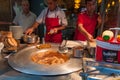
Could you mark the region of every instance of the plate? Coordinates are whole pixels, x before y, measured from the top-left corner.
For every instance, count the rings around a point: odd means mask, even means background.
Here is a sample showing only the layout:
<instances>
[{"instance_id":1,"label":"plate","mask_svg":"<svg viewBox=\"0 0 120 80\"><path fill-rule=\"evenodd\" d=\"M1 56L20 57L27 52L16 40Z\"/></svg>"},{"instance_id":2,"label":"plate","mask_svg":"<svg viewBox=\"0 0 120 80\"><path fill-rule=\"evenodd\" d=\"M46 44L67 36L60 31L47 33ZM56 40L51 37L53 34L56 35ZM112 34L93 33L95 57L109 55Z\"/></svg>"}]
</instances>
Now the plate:
<instances>
[{"instance_id":1,"label":"plate","mask_svg":"<svg viewBox=\"0 0 120 80\"><path fill-rule=\"evenodd\" d=\"M78 46L84 47L88 44L87 43L86 41L76 41L68 40L66 44L66 47L71 48Z\"/></svg>"}]
</instances>

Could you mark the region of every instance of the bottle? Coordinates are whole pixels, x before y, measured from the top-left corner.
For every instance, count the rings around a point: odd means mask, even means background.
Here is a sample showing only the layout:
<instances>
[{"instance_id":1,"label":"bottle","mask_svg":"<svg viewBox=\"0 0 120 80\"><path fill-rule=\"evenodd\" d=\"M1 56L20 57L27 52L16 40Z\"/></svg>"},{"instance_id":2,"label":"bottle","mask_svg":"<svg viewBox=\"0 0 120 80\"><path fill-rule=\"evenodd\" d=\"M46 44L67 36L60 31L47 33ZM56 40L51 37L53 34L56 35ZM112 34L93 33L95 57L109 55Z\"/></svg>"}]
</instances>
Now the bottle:
<instances>
[{"instance_id":1,"label":"bottle","mask_svg":"<svg viewBox=\"0 0 120 80\"><path fill-rule=\"evenodd\" d=\"M120 35L117 35L117 41L120 42Z\"/></svg>"}]
</instances>

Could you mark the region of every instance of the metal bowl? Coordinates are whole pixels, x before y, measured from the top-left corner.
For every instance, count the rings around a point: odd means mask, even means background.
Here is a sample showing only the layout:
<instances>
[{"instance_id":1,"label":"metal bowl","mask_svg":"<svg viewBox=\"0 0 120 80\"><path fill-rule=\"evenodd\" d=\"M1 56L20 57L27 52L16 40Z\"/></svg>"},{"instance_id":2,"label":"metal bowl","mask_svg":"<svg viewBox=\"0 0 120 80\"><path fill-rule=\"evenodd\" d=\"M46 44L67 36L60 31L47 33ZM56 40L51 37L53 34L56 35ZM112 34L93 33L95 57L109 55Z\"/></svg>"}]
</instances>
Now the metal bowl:
<instances>
[{"instance_id":1,"label":"metal bowl","mask_svg":"<svg viewBox=\"0 0 120 80\"><path fill-rule=\"evenodd\" d=\"M24 35L23 38L24 42L27 43L35 43L39 41L39 37L37 35L31 34L33 35Z\"/></svg>"}]
</instances>

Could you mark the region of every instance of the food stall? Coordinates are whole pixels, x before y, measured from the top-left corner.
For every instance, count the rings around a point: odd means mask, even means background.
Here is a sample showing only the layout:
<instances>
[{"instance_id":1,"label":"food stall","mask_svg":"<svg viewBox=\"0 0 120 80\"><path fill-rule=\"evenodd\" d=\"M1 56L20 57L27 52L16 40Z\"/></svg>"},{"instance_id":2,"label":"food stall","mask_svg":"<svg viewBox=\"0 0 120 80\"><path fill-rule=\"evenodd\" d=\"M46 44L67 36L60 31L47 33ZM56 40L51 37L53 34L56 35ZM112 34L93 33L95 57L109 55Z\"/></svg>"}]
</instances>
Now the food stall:
<instances>
[{"instance_id":1,"label":"food stall","mask_svg":"<svg viewBox=\"0 0 120 80\"><path fill-rule=\"evenodd\" d=\"M41 44L37 43L33 43L19 44L19 46L17 42L17 45L15 44L16 42L14 42L14 45L12 43L11 45L8 38L2 43L4 43L8 42L9 44L2 44L1 42L1 49L2 47L0 63L1 64L0 69L0 74L1 72L0 79L3 80L17 80L33 80L33 79L37 80L41 79L39 80L97 80L95 79L102 80L110 80L119 79L119 75L120 73L119 69L119 64L114 63L110 63L102 60L101 61L97 60L96 53L94 56L96 46L98 46L99 45L95 42L79 41L65 40L61 43L63 44L47 43ZM51 51L53 52L51 53L56 55L56 51L57 53L58 51L59 59L61 54L62 55L61 57L63 60L60 60L56 61L59 63L53 63L49 62L47 63L41 61L43 60L45 61L45 57L40 61L37 60L37 58L41 58L42 55L48 54L50 56ZM17 48L9 47L8 49L7 45L11 46L18 46ZM6 48L3 48L3 45L6 46ZM11 34L9 32L5 32L7 35L7 33ZM53 60L57 60L55 57ZM37 57L35 56L40 56L40 57L35 58ZM64 62L62 61L65 60L66 60L66 62L64 61ZM54 57L52 54L52 58ZM50 53L47 52L50 51ZM89 58L87 57L88 55L89 57Z\"/></svg>"},{"instance_id":2,"label":"food stall","mask_svg":"<svg viewBox=\"0 0 120 80\"><path fill-rule=\"evenodd\" d=\"M57 80L62 80L66 79L66 80L78 78L76 79L80 80L81 78L78 73L82 71L82 61L80 58L76 58L72 57L73 50L71 49L66 48L65 45L69 46L66 40L62 44L50 43L46 43L40 44L37 40L34 42L29 40L33 36L29 37L26 37L25 35L26 44L22 44L15 40L10 31L2 31L1 34L1 38L3 42L1 42L1 52L0 65L1 63L0 71L1 75L0 79L7 80L16 80L14 79L21 80L33 80L35 77L35 80ZM77 45L81 45L79 44L77 43ZM75 45L71 45L71 47L73 46ZM77 77L74 77L75 76Z\"/></svg>"},{"instance_id":3,"label":"food stall","mask_svg":"<svg viewBox=\"0 0 120 80\"><path fill-rule=\"evenodd\" d=\"M67 40L67 42L65 41L64 40L62 44L49 43L43 44L36 44L30 43L24 44L20 44L18 48L16 49L7 49L3 49L1 53L1 62L0 60L1 65L0 70L1 74L0 79L7 80L29 80L33 80L35 77L35 80L56 80L84 80L86 77L86 80L97 79L104 79L109 80L113 78L119 79L119 64L108 63L104 62L97 62L94 58L86 58L84 54L88 54L87 50L88 51L92 51L93 54L94 50L91 49L94 49L96 47L96 43L83 42L79 41L75 41ZM41 53L41 54L46 52L47 51L59 51L59 47L60 45L64 46L65 45L68 49L65 48L65 53L58 53L60 54L64 54L68 56L69 56L69 60L64 63L60 64L52 64L54 65L46 64L45 65L39 64L37 63L32 60L32 56L36 56L36 54ZM92 55L91 52L90 55ZM3 45L2 43L1 45ZM5 44L4 46L6 46ZM14 46L16 46L15 44Z\"/></svg>"},{"instance_id":4,"label":"food stall","mask_svg":"<svg viewBox=\"0 0 120 80\"><path fill-rule=\"evenodd\" d=\"M118 42L114 42L112 38L113 42L109 42L108 38L102 38L105 36L100 36L95 39L94 42L83 41L65 40L60 44L50 43L45 43L43 38L42 40L44 41L38 41L40 40L38 36L34 35L30 36L25 36L24 39L25 44L20 43L19 40L15 40L13 36L11 35L16 35L18 38L17 34L13 34L10 32L5 32L7 31L0 33L1 40L0 46L1 50L0 57L0 80L119 80L120 78L120 70L119 65L120 67L119 49L119 40L117 36L119 33L117 32L115 37L115 41L117 40L118 40ZM106 16L104 15L106 14L108 18L106 22L102 22L101 28L99 33L98 34L102 35L102 32L107 29L107 31L110 27L114 27L119 26L119 21L116 21L116 17L110 16L113 15L118 16L119 11L113 14L110 13L113 8L114 4L114 2L106 0L107 1L102 0L102 2L99 2L98 6L105 4L103 5L105 6L101 6L101 10L103 21ZM112 6L106 5L110 3L108 2L112 2ZM112 21L110 20L114 20L118 23L111 23ZM118 4L115 8L116 12L119 7L118 8ZM104 57L103 56L103 52L104 54L105 52ZM115 29L117 28L113 28L111 29ZM55 55L51 55L51 53L53 54ZM112 58L111 56L112 53Z\"/></svg>"}]
</instances>

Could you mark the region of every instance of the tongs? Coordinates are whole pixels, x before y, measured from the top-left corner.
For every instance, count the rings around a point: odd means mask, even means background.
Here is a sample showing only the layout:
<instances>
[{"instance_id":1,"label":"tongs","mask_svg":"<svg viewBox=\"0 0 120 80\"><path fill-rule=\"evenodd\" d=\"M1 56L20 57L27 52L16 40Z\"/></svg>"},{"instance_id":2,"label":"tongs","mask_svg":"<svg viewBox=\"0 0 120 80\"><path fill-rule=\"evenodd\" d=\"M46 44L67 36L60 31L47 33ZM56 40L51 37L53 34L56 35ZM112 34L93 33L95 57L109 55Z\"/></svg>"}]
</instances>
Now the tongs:
<instances>
[{"instance_id":1,"label":"tongs","mask_svg":"<svg viewBox=\"0 0 120 80\"><path fill-rule=\"evenodd\" d=\"M60 45L59 44L58 51L60 53L67 53L68 52L68 48L66 46L67 42L67 38L65 41L64 39Z\"/></svg>"}]
</instances>

